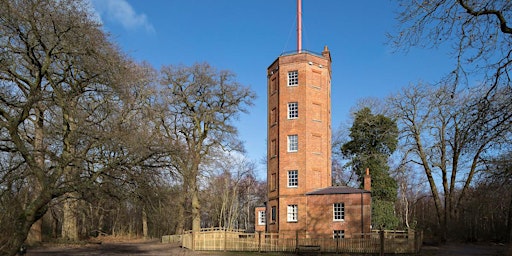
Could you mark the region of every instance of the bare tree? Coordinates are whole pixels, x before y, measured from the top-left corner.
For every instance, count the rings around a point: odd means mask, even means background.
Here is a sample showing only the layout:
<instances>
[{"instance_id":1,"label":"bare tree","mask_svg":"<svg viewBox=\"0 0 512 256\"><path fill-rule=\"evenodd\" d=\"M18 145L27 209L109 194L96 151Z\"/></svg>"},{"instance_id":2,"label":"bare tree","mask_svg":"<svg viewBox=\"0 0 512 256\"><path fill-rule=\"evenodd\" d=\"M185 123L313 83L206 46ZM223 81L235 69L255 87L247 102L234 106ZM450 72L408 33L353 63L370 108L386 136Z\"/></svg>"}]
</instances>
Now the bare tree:
<instances>
[{"instance_id":1,"label":"bare tree","mask_svg":"<svg viewBox=\"0 0 512 256\"><path fill-rule=\"evenodd\" d=\"M110 41L91 17L82 1L76 0L51 1L33 0L7 1L1 0L0 19L0 150L3 158L9 160L0 173L0 198L9 204L9 216L2 215L0 238L0 251L13 255L26 238L31 226L45 214L50 204L57 199L75 199L83 192L93 188L98 181L104 182L112 178L125 178L126 174L155 154L149 143L153 141L144 132L139 136L133 136L136 126L132 119L126 117L128 106L137 96L137 88L143 88L144 79L140 69L124 57ZM68 204L63 236L73 239L77 237L76 218L73 211L74 205ZM42 230L35 227L36 234Z\"/></svg>"},{"instance_id":2,"label":"bare tree","mask_svg":"<svg viewBox=\"0 0 512 256\"><path fill-rule=\"evenodd\" d=\"M408 229L410 228L414 229L418 227L418 211L416 210L416 206L423 197L425 193L428 193L428 187L426 178L415 170L416 166L408 161L410 160L408 156L404 155L399 157L403 160L396 169L396 178L398 185L398 199L396 203L397 215L401 218L402 226ZM396 151L402 151L401 145Z\"/></svg>"},{"instance_id":3,"label":"bare tree","mask_svg":"<svg viewBox=\"0 0 512 256\"><path fill-rule=\"evenodd\" d=\"M161 92L163 105L162 127L173 140L182 147L182 154L174 159L175 169L180 175L183 180L184 191L188 192L190 197L190 206L193 230L199 230L201 225L200 212L199 189L198 179L200 175L201 167L214 149L219 148L226 150L242 150L241 144L236 137L237 131L232 123L237 117L240 112L246 112L245 107L251 105L255 95L248 87L244 87L235 80L234 74L228 71L217 71L207 63L189 66L167 66L162 68L162 83L165 87Z\"/></svg>"},{"instance_id":4,"label":"bare tree","mask_svg":"<svg viewBox=\"0 0 512 256\"><path fill-rule=\"evenodd\" d=\"M401 9L397 17L400 27L397 33L390 36L392 44L399 49L409 49L413 47L423 47L434 48L449 44L453 50L454 67L441 80L441 84L448 86L438 91L444 91L442 98L436 102L432 98L429 104L419 98L427 98L424 91L420 93L418 87L403 94L410 98L409 110L407 122L417 124L415 130L409 130L409 134L423 135L422 129L430 129L426 116L433 116L442 113L437 119L437 125L438 137L435 150L429 151L435 145L426 145L425 137L407 137L411 143L415 140L424 143L415 145L416 148L424 147L424 154L428 161L420 164L424 165L435 164L425 169L427 176L434 175L437 168L441 169L445 203L440 203L441 198L434 197L435 204L438 209L438 218L445 218L442 225L446 228L446 223L456 212L457 204L465 197L481 159L489 154L489 148L500 147L505 143L500 140L509 132L504 132L506 125L510 126L510 117L506 111L510 111L510 100L512 96L510 71L512 60L512 29L509 24L512 13L512 3L507 0L485 0L479 1L463 0L451 1L435 0L433 1L399 1ZM432 109L426 105L445 105L450 100L446 95L454 97L463 108L457 108L460 114L446 114L453 106L452 102L444 110ZM452 184L458 182L452 178L459 178L462 173L466 174L460 183L461 193L456 195L457 186ZM460 100L468 98L473 106ZM445 204L445 213L441 213L439 208ZM467 167L461 167L465 161L472 164ZM432 194L442 193L433 189L431 182ZM413 107L417 107L416 113L412 114ZM444 162L449 162L452 166L445 164L437 166ZM443 147L453 151L442 151ZM491 126L497 130L490 130ZM429 157L436 154L435 158Z\"/></svg>"},{"instance_id":5,"label":"bare tree","mask_svg":"<svg viewBox=\"0 0 512 256\"><path fill-rule=\"evenodd\" d=\"M454 68L447 77L452 82L446 83L452 85L452 92L456 93L456 87L461 85L473 86L473 81L479 81L487 87L488 91L483 97L491 97L498 87L511 87L510 71L512 60L512 28L509 21L512 16L512 3L507 0L482 0L478 1L468 0L447 1L443 0L423 1L406 1L400 1L400 11L397 16L400 26L399 31L389 37L395 47L408 49L412 47L436 47L443 44L451 43L456 64Z\"/></svg>"},{"instance_id":6,"label":"bare tree","mask_svg":"<svg viewBox=\"0 0 512 256\"><path fill-rule=\"evenodd\" d=\"M492 157L486 161L485 169L486 171L484 175L486 183L484 189L489 190L489 186L493 191L500 190L504 193L492 193L495 197L496 195L500 198L494 198L488 201L492 202L496 200L503 200L508 197L508 206L500 208L498 214L506 214L505 221L501 221L501 223L507 223L504 242L512 243L512 152L509 147L508 151L502 155ZM496 234L500 232L492 232Z\"/></svg>"},{"instance_id":7,"label":"bare tree","mask_svg":"<svg viewBox=\"0 0 512 256\"><path fill-rule=\"evenodd\" d=\"M225 153L223 157L210 168L212 170L206 178L205 185L201 192L201 200L203 203L202 213L203 217L202 222L208 227L223 227L229 229L237 229L254 230L254 208L257 206L262 206L266 199L266 190L265 183L257 180L255 177L255 164L242 155Z\"/></svg>"},{"instance_id":8,"label":"bare tree","mask_svg":"<svg viewBox=\"0 0 512 256\"><path fill-rule=\"evenodd\" d=\"M453 95L449 87L436 88L426 85L412 85L390 100L390 104L396 111L403 143L408 151L411 163L416 164L422 168L427 178L436 209L442 240L446 240L450 223L457 218L461 203L470 188L475 175L481 165L483 156L497 154L509 143L507 139L511 133L512 108L509 103L510 88L501 88L489 100L489 107L482 109L476 104L487 91L486 88L477 88L463 94Z\"/></svg>"},{"instance_id":9,"label":"bare tree","mask_svg":"<svg viewBox=\"0 0 512 256\"><path fill-rule=\"evenodd\" d=\"M226 153L225 156L216 163L214 172L207 183L207 186L204 192L206 201L212 206L209 213L213 219L214 215L218 220L210 222L215 226L224 227L228 229L239 228L240 217L244 214L243 209L249 190L248 186L253 185L254 179L250 179L254 176L255 165L244 157Z\"/></svg>"}]
</instances>

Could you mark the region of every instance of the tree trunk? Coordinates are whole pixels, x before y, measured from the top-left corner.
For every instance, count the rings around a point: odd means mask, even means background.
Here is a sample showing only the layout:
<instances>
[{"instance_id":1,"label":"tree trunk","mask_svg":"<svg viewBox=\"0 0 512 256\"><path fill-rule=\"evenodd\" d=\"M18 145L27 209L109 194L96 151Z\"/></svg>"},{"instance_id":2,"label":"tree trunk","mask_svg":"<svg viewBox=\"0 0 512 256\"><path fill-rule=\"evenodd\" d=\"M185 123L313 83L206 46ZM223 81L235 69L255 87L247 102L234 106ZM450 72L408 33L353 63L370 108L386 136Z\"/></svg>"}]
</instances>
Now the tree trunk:
<instances>
[{"instance_id":1,"label":"tree trunk","mask_svg":"<svg viewBox=\"0 0 512 256\"><path fill-rule=\"evenodd\" d=\"M34 130L34 147L35 151L34 155L35 161L38 166L39 170L36 170L36 172L42 172L44 169L44 154L43 156L44 148L43 140L44 138L44 111L39 106L35 108L35 114L36 118ZM31 225L30 232L28 232L27 240L27 244L31 245L43 242L42 241L42 219L40 219ZM42 189L41 185L41 181L34 178L33 181L33 193L37 195Z\"/></svg>"},{"instance_id":2,"label":"tree trunk","mask_svg":"<svg viewBox=\"0 0 512 256\"><path fill-rule=\"evenodd\" d=\"M63 146L62 158L70 162L64 168L64 179L72 181L76 176L79 170L72 165L72 160L76 154L75 143L73 134L74 134L77 128L76 121L65 106L67 104L70 109L76 109L76 104L73 100L69 102L63 98L58 101L62 107L63 123L62 127L63 137ZM78 204L77 200L78 196L77 193L67 193L64 202L63 213L62 236L63 239L73 241L77 241L79 232L78 225Z\"/></svg>"},{"instance_id":3,"label":"tree trunk","mask_svg":"<svg viewBox=\"0 0 512 256\"><path fill-rule=\"evenodd\" d=\"M508 241L511 248L510 249L511 253L512 251L512 194L511 192L510 202L508 212L508 229L509 241Z\"/></svg>"},{"instance_id":4,"label":"tree trunk","mask_svg":"<svg viewBox=\"0 0 512 256\"><path fill-rule=\"evenodd\" d=\"M35 225L36 223L41 221L40 220L33 222L26 220L24 220L23 224L19 229L14 232L13 237L10 241L10 245L6 246L7 247L5 251L1 251L0 252L1 253L3 254L5 252L5 255L17 255L18 252L21 247L25 241L25 238L27 238L27 243L30 245L28 238L29 236L30 238L30 233L35 231L35 233L32 233L32 236L40 236L35 239L40 239L41 232L40 228L39 230L36 229L42 227L40 226ZM28 224L32 222L32 225Z\"/></svg>"},{"instance_id":5,"label":"tree trunk","mask_svg":"<svg viewBox=\"0 0 512 256\"><path fill-rule=\"evenodd\" d=\"M423 167L429 183L431 192L434 202L436 209L438 224L441 237L440 238L441 242L445 243L447 236L447 232L446 230L447 224L445 216L446 214L446 205L443 207L432 172L429 166L430 166L425 151L421 142L421 136L417 131L414 135L416 145L416 149L421 160L421 164Z\"/></svg>"},{"instance_id":6,"label":"tree trunk","mask_svg":"<svg viewBox=\"0 0 512 256\"><path fill-rule=\"evenodd\" d=\"M28 239L29 233L33 231L34 227L38 228L42 227L34 224L41 223L42 218L48 210L48 203L50 202L51 198L44 193L42 190L41 192L34 200L32 204L23 211L19 213L17 220L19 221L19 225L17 229L13 230L13 233L10 237L7 245L1 245L0 247L1 249L0 254L12 255L16 255L16 254L25 241L29 242ZM41 239L41 231L39 228L33 235L39 236L35 239Z\"/></svg>"},{"instance_id":7,"label":"tree trunk","mask_svg":"<svg viewBox=\"0 0 512 256\"><path fill-rule=\"evenodd\" d=\"M199 193L197 185L197 178L193 177L193 185L191 189L191 196L192 216L192 230L195 231L200 231L201 227L200 208Z\"/></svg>"},{"instance_id":8,"label":"tree trunk","mask_svg":"<svg viewBox=\"0 0 512 256\"><path fill-rule=\"evenodd\" d=\"M62 230L61 234L63 239L71 241L77 241L79 237L78 233L78 218L76 210L77 210L77 201L72 196L64 200L63 213L63 217Z\"/></svg>"},{"instance_id":9,"label":"tree trunk","mask_svg":"<svg viewBox=\"0 0 512 256\"><path fill-rule=\"evenodd\" d=\"M176 227L175 234L183 234L185 230L185 210L187 206L186 204L187 200L186 199L188 192L187 186L188 186L187 182L185 180L182 185L182 190L178 197L177 207L178 205L177 214Z\"/></svg>"},{"instance_id":10,"label":"tree trunk","mask_svg":"<svg viewBox=\"0 0 512 256\"><path fill-rule=\"evenodd\" d=\"M148 221L146 209L143 206L142 211L142 228L144 240L148 238Z\"/></svg>"},{"instance_id":11,"label":"tree trunk","mask_svg":"<svg viewBox=\"0 0 512 256\"><path fill-rule=\"evenodd\" d=\"M38 219L35 223L32 224L30 229L28 233L26 241L28 245L35 245L42 242L42 219Z\"/></svg>"},{"instance_id":12,"label":"tree trunk","mask_svg":"<svg viewBox=\"0 0 512 256\"><path fill-rule=\"evenodd\" d=\"M100 236L105 232L103 232L104 220L104 215L102 211L100 214L99 212L98 220L97 231L97 235Z\"/></svg>"}]
</instances>

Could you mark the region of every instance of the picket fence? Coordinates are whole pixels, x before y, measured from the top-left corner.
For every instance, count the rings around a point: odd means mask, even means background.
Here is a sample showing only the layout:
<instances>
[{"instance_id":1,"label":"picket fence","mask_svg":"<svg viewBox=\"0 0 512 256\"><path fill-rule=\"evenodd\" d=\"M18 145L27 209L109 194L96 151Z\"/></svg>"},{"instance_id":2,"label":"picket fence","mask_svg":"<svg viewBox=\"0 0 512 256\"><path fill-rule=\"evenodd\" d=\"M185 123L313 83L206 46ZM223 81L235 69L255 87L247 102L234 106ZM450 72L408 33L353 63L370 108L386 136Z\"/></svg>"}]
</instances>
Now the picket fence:
<instances>
[{"instance_id":1,"label":"picket fence","mask_svg":"<svg viewBox=\"0 0 512 256\"><path fill-rule=\"evenodd\" d=\"M415 254L419 252L422 242L422 232L412 230L406 231L396 231L388 230L376 231L366 234L355 234L350 238L341 238L337 239L329 238L309 238L302 233L297 232L294 238L289 238L292 236L281 237L275 233L246 233L240 230L231 230L220 228L214 228L210 229L203 229L198 232L189 231L182 235L162 236L162 243L176 243L185 248L198 251L246 251L269 252L289 252L312 251L335 253L384 254ZM309 234L308 237L315 237Z\"/></svg>"}]
</instances>

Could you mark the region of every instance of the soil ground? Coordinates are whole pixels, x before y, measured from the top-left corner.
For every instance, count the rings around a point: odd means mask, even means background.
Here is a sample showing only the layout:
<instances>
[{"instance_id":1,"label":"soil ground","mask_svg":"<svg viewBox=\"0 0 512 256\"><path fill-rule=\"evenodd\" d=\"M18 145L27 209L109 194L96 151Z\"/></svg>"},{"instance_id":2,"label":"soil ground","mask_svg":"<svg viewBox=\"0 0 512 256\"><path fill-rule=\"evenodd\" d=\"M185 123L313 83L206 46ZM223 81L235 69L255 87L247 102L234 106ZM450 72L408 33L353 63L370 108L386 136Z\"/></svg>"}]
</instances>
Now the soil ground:
<instances>
[{"instance_id":1,"label":"soil ground","mask_svg":"<svg viewBox=\"0 0 512 256\"><path fill-rule=\"evenodd\" d=\"M132 241L124 241L94 242L83 244L46 244L42 246L27 249L26 256L43 256L56 255L63 256L96 255L167 255L190 256L197 256L208 255L210 256L217 255L206 252L197 252L182 248L175 244L164 244L157 240L150 240L148 241L138 240Z\"/></svg>"},{"instance_id":2,"label":"soil ground","mask_svg":"<svg viewBox=\"0 0 512 256\"><path fill-rule=\"evenodd\" d=\"M512 256L512 247L507 248L507 245L489 243L491 244L472 244L454 243L438 246L423 246L421 252L420 256L486 256L498 256L496 255Z\"/></svg>"},{"instance_id":3,"label":"soil ground","mask_svg":"<svg viewBox=\"0 0 512 256\"><path fill-rule=\"evenodd\" d=\"M261 255L265 256L284 255L291 255L289 254L270 253L216 252L207 252L193 251L182 248L175 244L163 244L156 240L131 240L127 241L111 241L93 242L76 245L68 244L47 244L33 248L28 248L26 256L40 256L57 255L64 256L87 255L165 255L190 256L223 256L246 255ZM490 256L500 255L512 256L512 248L507 249L506 245L488 244L448 244L440 246L424 246L420 255L425 256Z\"/></svg>"}]
</instances>

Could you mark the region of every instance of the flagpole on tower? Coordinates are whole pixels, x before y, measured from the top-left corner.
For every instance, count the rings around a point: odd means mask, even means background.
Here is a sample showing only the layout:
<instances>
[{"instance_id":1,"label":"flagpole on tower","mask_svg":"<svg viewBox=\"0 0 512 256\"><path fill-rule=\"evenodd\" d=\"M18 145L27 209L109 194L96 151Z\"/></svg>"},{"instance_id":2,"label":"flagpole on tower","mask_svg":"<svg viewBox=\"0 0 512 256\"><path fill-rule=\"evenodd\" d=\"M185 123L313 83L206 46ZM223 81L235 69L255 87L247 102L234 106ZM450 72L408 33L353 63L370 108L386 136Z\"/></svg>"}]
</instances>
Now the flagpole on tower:
<instances>
[{"instance_id":1,"label":"flagpole on tower","mask_svg":"<svg viewBox=\"0 0 512 256\"><path fill-rule=\"evenodd\" d=\"M302 49L302 6L302 2L301 0L297 0L297 52L300 53L301 53Z\"/></svg>"}]
</instances>

